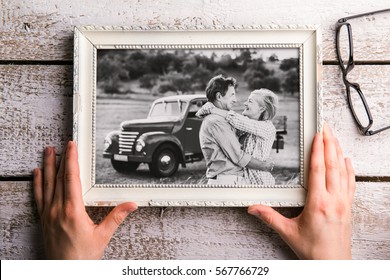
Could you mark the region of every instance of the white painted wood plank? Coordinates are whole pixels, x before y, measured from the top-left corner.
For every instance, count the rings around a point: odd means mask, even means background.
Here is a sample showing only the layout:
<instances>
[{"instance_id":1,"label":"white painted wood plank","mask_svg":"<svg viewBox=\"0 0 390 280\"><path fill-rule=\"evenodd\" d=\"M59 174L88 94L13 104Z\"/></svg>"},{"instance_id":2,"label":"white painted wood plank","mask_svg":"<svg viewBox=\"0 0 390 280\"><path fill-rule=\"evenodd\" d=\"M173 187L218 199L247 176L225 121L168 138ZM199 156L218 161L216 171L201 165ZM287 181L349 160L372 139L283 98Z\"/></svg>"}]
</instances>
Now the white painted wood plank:
<instances>
[{"instance_id":1,"label":"white painted wood plank","mask_svg":"<svg viewBox=\"0 0 390 280\"><path fill-rule=\"evenodd\" d=\"M372 136L364 136L359 133L348 106L344 85L342 81L341 74L337 66L324 67L323 76L324 100L324 119L333 129L335 134L339 140L345 155L351 158L357 175L362 176L390 176L390 130L385 131ZM390 65L382 66L374 66L363 65L356 66L348 76L349 81L359 83L369 105L374 122L372 128L374 130L390 125Z\"/></svg>"},{"instance_id":2,"label":"white painted wood plank","mask_svg":"<svg viewBox=\"0 0 390 280\"><path fill-rule=\"evenodd\" d=\"M0 259L43 259L44 256L42 236L39 217L36 209L32 191L32 184L29 182L0 182L0 221L1 225L0 254Z\"/></svg>"},{"instance_id":3,"label":"white painted wood plank","mask_svg":"<svg viewBox=\"0 0 390 280\"><path fill-rule=\"evenodd\" d=\"M247 0L244 5L241 1L215 1L201 0L157 1L150 0L140 1L81 1L74 0L64 1L56 0L43 2L39 0L32 0L27 2L22 0L0 0L0 24L0 44L2 48L0 55L0 60L71 60L73 56L73 26L78 25L153 26L166 25L179 27L188 26L210 26L261 25L275 24L279 25L310 24L316 23L322 25L323 39L323 52L325 60L335 60L335 23L339 18L356 14L387 8L389 4L387 0L380 0L368 2L364 0L329 1L281 0L272 1L264 0ZM390 48L390 13L351 20L353 28L356 60L390 60L388 52Z\"/></svg>"},{"instance_id":4,"label":"white painted wood plank","mask_svg":"<svg viewBox=\"0 0 390 280\"><path fill-rule=\"evenodd\" d=\"M0 0L0 60L73 60L73 26L89 24L101 25L154 26L161 25L190 26L284 24L304 24L321 23L323 32L323 59L335 61L334 36L334 23L341 17L388 7L388 0L381 0L370 3L360 0L308 2L304 0L250 1L245 2L196 0L123 2L118 0L108 1L45 1ZM129 218L116 234L106 251L105 259L233 259L237 258L280 259L295 258L294 254L274 232L246 213L246 209L224 208L168 208L161 219L159 209L141 209ZM0 176L29 176L33 168L40 165L43 148L51 144L59 150L71 133L72 89L72 66L0 66ZM324 66L324 99L325 119L332 127L339 138L346 155L352 157L358 176L389 176L390 165L389 156L389 132L371 137L363 137L358 134L347 107L339 71L336 66ZM31 192L31 182L0 182L0 220L2 228L0 259L35 259L44 257L39 224ZM389 185L384 183L359 183L353 214L353 255L355 259L390 259ZM389 60L390 39L390 13L352 20L356 60ZM374 126L387 125L390 118L389 83L389 66L358 66L351 74L361 85L368 98L374 118ZM107 212L108 208L90 208L89 212L95 221L101 220ZM283 213L292 216L297 213L298 209L282 209Z\"/></svg>"},{"instance_id":5,"label":"white painted wood plank","mask_svg":"<svg viewBox=\"0 0 390 280\"><path fill-rule=\"evenodd\" d=\"M34 168L40 165L42 152L47 145L54 145L59 153L65 142L72 134L72 66L8 66L2 65L0 69L0 128L0 154L2 159L8 159L0 161L0 176L29 176ZM360 135L354 123L346 101L345 90L337 66L323 66L324 105L324 118L334 130L346 155L352 158L357 176L389 176L390 168L390 130L370 137ZM374 128L390 124L390 95L388 89L390 85L390 65L372 66L358 66L350 73L351 81L359 82L363 91L366 95L371 108L374 120Z\"/></svg>"},{"instance_id":6,"label":"white painted wood plank","mask_svg":"<svg viewBox=\"0 0 390 280\"><path fill-rule=\"evenodd\" d=\"M290 259L296 257L279 236L260 221L248 214L245 208L166 208L162 217L159 208L141 208L131 215L118 230L109 245L104 255L104 259ZM29 259L44 258L44 254L39 223L32 193L32 186L30 182L0 182L0 220L2 228L0 259ZM353 259L390 259L390 185L383 183L358 183L353 210ZM104 218L111 208L96 207L87 209L94 221L98 222ZM291 218L299 213L300 208L285 208L279 210Z\"/></svg>"},{"instance_id":7,"label":"white painted wood plank","mask_svg":"<svg viewBox=\"0 0 390 280\"><path fill-rule=\"evenodd\" d=\"M57 152L61 152L64 143L72 137L72 119L73 115L72 94L72 76L73 70L71 66L11 66L0 66L0 155L1 159L0 168L0 176L30 176L34 168L40 165L44 147L53 146L57 148Z\"/></svg>"}]
</instances>

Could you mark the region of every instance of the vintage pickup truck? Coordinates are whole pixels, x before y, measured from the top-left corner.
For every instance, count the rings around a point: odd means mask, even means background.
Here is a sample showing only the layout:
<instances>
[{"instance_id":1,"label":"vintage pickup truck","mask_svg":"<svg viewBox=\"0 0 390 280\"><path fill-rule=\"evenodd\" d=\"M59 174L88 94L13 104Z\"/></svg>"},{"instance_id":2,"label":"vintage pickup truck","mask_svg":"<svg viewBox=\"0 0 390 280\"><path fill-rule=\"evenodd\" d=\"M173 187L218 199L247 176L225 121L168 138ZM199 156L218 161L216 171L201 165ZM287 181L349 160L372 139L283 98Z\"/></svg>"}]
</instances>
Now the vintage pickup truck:
<instances>
[{"instance_id":1,"label":"vintage pickup truck","mask_svg":"<svg viewBox=\"0 0 390 280\"><path fill-rule=\"evenodd\" d=\"M121 130L109 133L105 139L105 147L103 157L111 159L112 167L120 172L128 172L137 169L140 163L148 163L151 173L158 177L167 177L173 175L177 170L179 164L185 167L186 163L200 161L203 157L199 142L199 131L202 121L194 115L207 100L205 95L179 95L160 98L154 101L146 119L130 120L122 122L120 126Z\"/></svg>"},{"instance_id":2,"label":"vintage pickup truck","mask_svg":"<svg viewBox=\"0 0 390 280\"><path fill-rule=\"evenodd\" d=\"M113 168L119 172L124 173L135 171L141 163L148 163L150 170L155 177L168 177L173 175L177 171L179 164L186 168L186 164L202 160L203 156L200 146L199 139L199 130L203 119L196 118L195 114L207 100L205 95L177 95L157 99L153 103L146 119L129 120L125 121L120 124L120 131L114 131L109 133L104 140L104 148L103 157L110 159ZM276 124L277 126L277 136L273 148L278 150L283 148L283 134L287 133L285 119L279 119Z\"/></svg>"}]
</instances>

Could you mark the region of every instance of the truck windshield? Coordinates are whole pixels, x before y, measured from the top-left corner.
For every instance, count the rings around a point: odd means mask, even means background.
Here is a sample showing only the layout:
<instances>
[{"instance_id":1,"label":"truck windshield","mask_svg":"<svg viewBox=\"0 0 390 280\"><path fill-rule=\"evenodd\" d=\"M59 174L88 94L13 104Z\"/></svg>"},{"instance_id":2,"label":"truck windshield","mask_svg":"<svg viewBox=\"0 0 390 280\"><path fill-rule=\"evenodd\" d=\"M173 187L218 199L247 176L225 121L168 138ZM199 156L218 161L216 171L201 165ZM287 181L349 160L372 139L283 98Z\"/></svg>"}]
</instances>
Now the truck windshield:
<instances>
[{"instance_id":1,"label":"truck windshield","mask_svg":"<svg viewBox=\"0 0 390 280\"><path fill-rule=\"evenodd\" d=\"M180 116L185 112L186 106L186 102L180 101L176 101L168 102L164 101L164 102L155 103L148 117L174 116Z\"/></svg>"}]
</instances>

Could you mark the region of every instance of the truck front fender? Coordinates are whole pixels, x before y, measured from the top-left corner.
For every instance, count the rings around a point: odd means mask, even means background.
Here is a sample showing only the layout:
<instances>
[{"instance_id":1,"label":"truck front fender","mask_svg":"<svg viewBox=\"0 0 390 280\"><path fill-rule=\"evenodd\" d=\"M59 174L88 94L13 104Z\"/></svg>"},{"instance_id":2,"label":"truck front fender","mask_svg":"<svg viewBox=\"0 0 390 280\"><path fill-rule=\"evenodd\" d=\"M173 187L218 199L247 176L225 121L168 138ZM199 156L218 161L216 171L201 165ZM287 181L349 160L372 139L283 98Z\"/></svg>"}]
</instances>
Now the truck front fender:
<instances>
[{"instance_id":1,"label":"truck front fender","mask_svg":"<svg viewBox=\"0 0 390 280\"><path fill-rule=\"evenodd\" d=\"M173 135L172 134L168 134L164 132L160 132L156 131L158 132L149 132L142 134L139 138L139 139L144 141L145 145L144 151L143 152L149 155L153 155L154 152L160 145L169 143L175 146L180 154L181 163L185 168L185 160L183 151L183 147L179 139Z\"/></svg>"},{"instance_id":2,"label":"truck front fender","mask_svg":"<svg viewBox=\"0 0 390 280\"><path fill-rule=\"evenodd\" d=\"M113 131L109 133L108 133L105 138L104 141L104 149L103 154L108 157L110 157L110 155L119 153L119 137L120 131Z\"/></svg>"}]
</instances>

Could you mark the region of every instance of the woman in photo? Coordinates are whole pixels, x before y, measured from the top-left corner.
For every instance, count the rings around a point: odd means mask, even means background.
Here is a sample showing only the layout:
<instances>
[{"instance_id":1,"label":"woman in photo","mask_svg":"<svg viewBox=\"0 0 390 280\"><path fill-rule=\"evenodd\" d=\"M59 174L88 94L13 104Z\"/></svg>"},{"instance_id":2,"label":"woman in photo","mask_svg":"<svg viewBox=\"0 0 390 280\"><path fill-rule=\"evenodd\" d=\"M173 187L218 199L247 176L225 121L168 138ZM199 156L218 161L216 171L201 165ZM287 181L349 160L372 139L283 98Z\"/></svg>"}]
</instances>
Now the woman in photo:
<instances>
[{"instance_id":1,"label":"woman in photo","mask_svg":"<svg viewBox=\"0 0 390 280\"><path fill-rule=\"evenodd\" d=\"M203 116L209 114L216 114L225 118L236 130L242 144L242 148L246 153L259 160L266 161L269 157L276 134L276 129L271 120L276 114L276 107L278 102L278 98L275 93L267 89L261 89L252 91L245 104L245 109L241 115L231 110L228 111L217 108L210 102L206 103L196 115ZM261 171L253 169L245 168L244 173L245 180L250 184L261 185L266 185L270 186L275 185L275 180L270 172Z\"/></svg>"}]
</instances>

